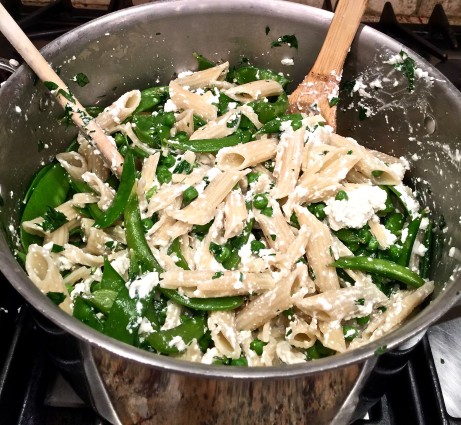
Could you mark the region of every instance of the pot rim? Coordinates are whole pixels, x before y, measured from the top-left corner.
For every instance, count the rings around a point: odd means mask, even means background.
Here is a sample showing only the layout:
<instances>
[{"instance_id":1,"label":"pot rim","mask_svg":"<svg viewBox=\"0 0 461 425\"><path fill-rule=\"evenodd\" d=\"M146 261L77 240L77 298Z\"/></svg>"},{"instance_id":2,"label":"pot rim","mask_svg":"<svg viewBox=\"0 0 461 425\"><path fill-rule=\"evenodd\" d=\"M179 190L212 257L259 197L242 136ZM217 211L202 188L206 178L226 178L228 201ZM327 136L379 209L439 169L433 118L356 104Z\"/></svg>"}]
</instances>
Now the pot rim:
<instances>
[{"instance_id":1,"label":"pot rim","mask_svg":"<svg viewBox=\"0 0 461 425\"><path fill-rule=\"evenodd\" d=\"M461 282L459 275L450 277L451 286L447 288L421 312L395 331L377 340L357 349L330 357L296 365L242 368L201 364L156 354L125 344L96 331L70 316L57 307L35 287L16 260L2 235L0 242L0 268L5 276L20 294L41 314L80 340L137 362L168 371L213 378L254 379L294 378L313 374L366 361L380 348L393 349L403 342L426 329L443 315L457 300L460 294ZM230 3L211 0L202 0L198 3L185 0L164 0L159 2L131 7L120 11L111 13L80 26L50 43L41 51L47 58L64 45L84 35L86 31L93 30L102 35L110 27L112 22L129 20L130 16L155 11L157 18L177 14L192 14L246 9L248 13L257 14L262 11L302 20L307 13L314 15L314 19L328 24L334 14L316 8L292 2L276 0L252 0L251 4L244 0L234 0ZM388 48L397 52L402 48L402 44L372 28L361 25L356 40L363 34L371 34ZM445 80L444 76L414 52L405 47L423 68L428 68L435 77ZM5 84L14 84L14 75ZM461 94L452 86L457 95L461 99Z\"/></svg>"}]
</instances>

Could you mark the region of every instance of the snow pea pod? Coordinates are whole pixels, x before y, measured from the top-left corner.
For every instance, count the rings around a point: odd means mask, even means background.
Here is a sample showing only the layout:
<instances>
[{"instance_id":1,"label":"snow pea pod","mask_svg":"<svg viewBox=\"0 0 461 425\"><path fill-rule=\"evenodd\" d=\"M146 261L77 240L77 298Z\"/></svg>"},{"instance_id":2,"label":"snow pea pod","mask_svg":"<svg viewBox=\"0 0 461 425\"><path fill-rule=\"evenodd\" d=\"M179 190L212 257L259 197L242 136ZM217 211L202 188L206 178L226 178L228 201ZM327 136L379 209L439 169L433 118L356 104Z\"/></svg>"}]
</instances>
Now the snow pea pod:
<instances>
[{"instance_id":1,"label":"snow pea pod","mask_svg":"<svg viewBox=\"0 0 461 425\"><path fill-rule=\"evenodd\" d=\"M206 333L206 322L204 317L197 316L183 322L183 323L178 326L169 330L153 332L146 337L146 341L158 352L164 354L173 354L181 352L174 343L174 339L181 338L185 345L187 345L194 339L198 340Z\"/></svg>"},{"instance_id":2,"label":"snow pea pod","mask_svg":"<svg viewBox=\"0 0 461 425\"><path fill-rule=\"evenodd\" d=\"M293 130L298 130L302 125L302 120L303 118L301 114L288 114L276 118L264 124L256 133L257 134L276 133L281 131L282 123L289 123Z\"/></svg>"},{"instance_id":3,"label":"snow pea pod","mask_svg":"<svg viewBox=\"0 0 461 425\"><path fill-rule=\"evenodd\" d=\"M70 184L72 188L75 192L82 193L94 193L90 186L86 183L82 181L77 181L70 178L69 175ZM102 219L103 213L96 204L87 204L86 207L92 218L96 221Z\"/></svg>"},{"instance_id":4,"label":"snow pea pod","mask_svg":"<svg viewBox=\"0 0 461 425\"><path fill-rule=\"evenodd\" d=\"M172 243L168 249L167 254L170 255L174 254L178 259L175 263L178 266L185 270L190 270L190 269L181 251L180 244L180 239L176 238Z\"/></svg>"},{"instance_id":5,"label":"snow pea pod","mask_svg":"<svg viewBox=\"0 0 461 425\"><path fill-rule=\"evenodd\" d=\"M169 137L171 128L175 122L174 114L172 112L162 113L157 114L156 116L139 114L134 114L129 118L133 125L133 131L140 140L152 148L160 148L163 141Z\"/></svg>"},{"instance_id":6,"label":"snow pea pod","mask_svg":"<svg viewBox=\"0 0 461 425\"><path fill-rule=\"evenodd\" d=\"M423 244L426 248L426 251L423 257L421 258L419 268L419 273L422 278L427 279L429 278L430 269L434 238L433 235L433 223L434 222L430 221L425 231L423 239Z\"/></svg>"},{"instance_id":7,"label":"snow pea pod","mask_svg":"<svg viewBox=\"0 0 461 425\"><path fill-rule=\"evenodd\" d=\"M258 116L259 121L264 124L265 124L272 120L285 114L288 107L288 96L284 93L279 96L275 102L265 102L261 100L259 101L249 102L248 106L252 107L255 112Z\"/></svg>"},{"instance_id":8,"label":"snow pea pod","mask_svg":"<svg viewBox=\"0 0 461 425\"><path fill-rule=\"evenodd\" d=\"M141 91L141 100L139 104L134 113L137 113L147 111L152 111L154 107L161 103L163 103L167 98L169 94L168 86L157 86L155 87L151 87Z\"/></svg>"},{"instance_id":9,"label":"snow pea pod","mask_svg":"<svg viewBox=\"0 0 461 425\"><path fill-rule=\"evenodd\" d=\"M351 257L342 257L331 264L331 266L346 269L357 270L375 274L407 284L409 286L417 288L424 284L424 279L412 271L408 268L391 261L383 259L364 257L363 256L357 257L349 256Z\"/></svg>"},{"instance_id":10,"label":"snow pea pod","mask_svg":"<svg viewBox=\"0 0 461 425\"><path fill-rule=\"evenodd\" d=\"M41 216L46 213L49 207L54 208L65 202L69 191L70 186L66 171L62 168L60 164L56 163L51 166L44 171L38 173L33 180L29 190L27 191L25 199L27 203L21 217L21 223ZM21 243L26 253L30 244L36 243L40 243L41 238L30 234L24 231L21 225L20 232Z\"/></svg>"},{"instance_id":11,"label":"snow pea pod","mask_svg":"<svg viewBox=\"0 0 461 425\"><path fill-rule=\"evenodd\" d=\"M117 272L106 257L104 260L103 272L100 287L101 289L110 290L118 292L125 286L125 281Z\"/></svg>"},{"instance_id":12,"label":"snow pea pod","mask_svg":"<svg viewBox=\"0 0 461 425\"><path fill-rule=\"evenodd\" d=\"M103 324L96 314L95 310L80 296L77 296L73 301L74 306L73 309L73 316L82 322L91 327L101 332L103 331Z\"/></svg>"},{"instance_id":13,"label":"snow pea pod","mask_svg":"<svg viewBox=\"0 0 461 425\"><path fill-rule=\"evenodd\" d=\"M137 185L135 181L126 205L124 211L126 237L128 248L134 252L137 259L144 271L152 271L163 272L162 268L154 256L146 240L139 210L137 194Z\"/></svg>"},{"instance_id":14,"label":"snow pea pod","mask_svg":"<svg viewBox=\"0 0 461 425\"><path fill-rule=\"evenodd\" d=\"M198 65L198 69L199 71L211 68L215 66L216 66L216 64L210 60L206 58L202 55L196 52L193 52L193 56L197 61Z\"/></svg>"},{"instance_id":15,"label":"snow pea pod","mask_svg":"<svg viewBox=\"0 0 461 425\"><path fill-rule=\"evenodd\" d=\"M385 224L385 228L387 229L395 235L398 236L400 235L404 225L405 221L403 214L396 212L392 212L386 217Z\"/></svg>"},{"instance_id":16,"label":"snow pea pod","mask_svg":"<svg viewBox=\"0 0 461 425\"><path fill-rule=\"evenodd\" d=\"M399 265L407 267L409 265L413 247L420 227L422 217L420 215L419 217L411 221L408 227L408 233L404 243L403 243L401 252L399 258L397 262Z\"/></svg>"},{"instance_id":17,"label":"snow pea pod","mask_svg":"<svg viewBox=\"0 0 461 425\"><path fill-rule=\"evenodd\" d=\"M160 288L160 292L170 299L179 304L194 310L211 311L232 310L241 306L244 301L243 297L228 297L206 298L190 298L181 294L177 291L172 289Z\"/></svg>"},{"instance_id":18,"label":"snow pea pod","mask_svg":"<svg viewBox=\"0 0 461 425\"><path fill-rule=\"evenodd\" d=\"M135 166L134 157L130 150L127 152L123 166L120 182L120 184L112 202L108 209L104 212L102 216L95 221L95 227L104 228L111 226L122 214L131 192L131 190L135 181Z\"/></svg>"},{"instance_id":19,"label":"snow pea pod","mask_svg":"<svg viewBox=\"0 0 461 425\"><path fill-rule=\"evenodd\" d=\"M211 153L219 151L221 148L234 146L239 144L248 142L251 138L251 134L246 131L237 130L234 134L221 138L214 139L192 140L177 141L173 139L166 140L166 143L172 147L184 151L189 150L193 152Z\"/></svg>"},{"instance_id":20,"label":"snow pea pod","mask_svg":"<svg viewBox=\"0 0 461 425\"><path fill-rule=\"evenodd\" d=\"M99 289L91 293L91 295L87 297L87 302L96 309L104 314L108 315L109 314L114 303L118 295L116 291L108 289Z\"/></svg>"},{"instance_id":21,"label":"snow pea pod","mask_svg":"<svg viewBox=\"0 0 461 425\"><path fill-rule=\"evenodd\" d=\"M284 76L267 69L250 66L246 66L230 71L227 78L228 81L237 83L238 84L244 84L255 81L262 80L274 80L284 86L291 81Z\"/></svg>"}]
</instances>

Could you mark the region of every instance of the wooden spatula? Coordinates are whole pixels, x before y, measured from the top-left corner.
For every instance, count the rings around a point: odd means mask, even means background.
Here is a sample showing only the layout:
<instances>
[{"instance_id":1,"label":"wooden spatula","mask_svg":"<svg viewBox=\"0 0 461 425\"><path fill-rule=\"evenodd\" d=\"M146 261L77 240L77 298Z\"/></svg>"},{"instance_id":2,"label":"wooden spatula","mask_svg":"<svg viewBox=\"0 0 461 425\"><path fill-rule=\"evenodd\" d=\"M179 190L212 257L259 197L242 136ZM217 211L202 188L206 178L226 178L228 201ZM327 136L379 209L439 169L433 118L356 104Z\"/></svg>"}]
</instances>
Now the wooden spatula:
<instances>
[{"instance_id":1,"label":"wooden spatula","mask_svg":"<svg viewBox=\"0 0 461 425\"><path fill-rule=\"evenodd\" d=\"M366 7L367 0L339 0L336 10L321 50L312 68L303 81L289 97L289 109L290 113L309 112L317 108L329 124L336 130L336 105L331 100L338 95L338 89L344 63Z\"/></svg>"},{"instance_id":2,"label":"wooden spatula","mask_svg":"<svg viewBox=\"0 0 461 425\"><path fill-rule=\"evenodd\" d=\"M120 176L122 170L123 158L117 150L114 144L101 128L91 117L84 108L70 92L66 85L47 62L22 30L16 23L4 7L0 3L0 30L39 78L53 88L52 92L62 107L70 109L73 122L78 126L88 140L100 151L108 166L114 171L116 175Z\"/></svg>"}]
</instances>

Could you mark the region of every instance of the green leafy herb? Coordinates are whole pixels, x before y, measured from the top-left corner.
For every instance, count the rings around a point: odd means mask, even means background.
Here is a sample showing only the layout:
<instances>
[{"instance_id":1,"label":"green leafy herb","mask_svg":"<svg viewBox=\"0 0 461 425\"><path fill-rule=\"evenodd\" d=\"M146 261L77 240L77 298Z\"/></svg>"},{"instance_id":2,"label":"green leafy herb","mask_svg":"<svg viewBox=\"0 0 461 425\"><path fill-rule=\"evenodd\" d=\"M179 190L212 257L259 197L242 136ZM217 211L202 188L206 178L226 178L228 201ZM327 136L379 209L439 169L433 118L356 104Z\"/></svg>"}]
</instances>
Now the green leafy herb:
<instances>
[{"instance_id":1,"label":"green leafy herb","mask_svg":"<svg viewBox=\"0 0 461 425\"><path fill-rule=\"evenodd\" d=\"M53 245L51 249L51 252L54 253L58 253L64 251L64 247L60 245L54 244Z\"/></svg>"},{"instance_id":2,"label":"green leafy herb","mask_svg":"<svg viewBox=\"0 0 461 425\"><path fill-rule=\"evenodd\" d=\"M219 271L215 273L212 277L212 279L217 279L223 276L223 272Z\"/></svg>"},{"instance_id":3,"label":"green leafy herb","mask_svg":"<svg viewBox=\"0 0 461 425\"><path fill-rule=\"evenodd\" d=\"M271 47L279 47L283 45L281 44L286 44L290 47L298 49L298 41L295 35L283 35L276 40L271 43Z\"/></svg>"},{"instance_id":4,"label":"green leafy herb","mask_svg":"<svg viewBox=\"0 0 461 425\"><path fill-rule=\"evenodd\" d=\"M89 80L87 76L83 73L79 73L74 76L74 79L80 87L83 87L89 83Z\"/></svg>"},{"instance_id":5,"label":"green leafy herb","mask_svg":"<svg viewBox=\"0 0 461 425\"><path fill-rule=\"evenodd\" d=\"M44 231L48 231L52 232L68 222L66 216L61 212L54 209L49 206L47 212L43 216L44 221L41 224L41 226Z\"/></svg>"},{"instance_id":6,"label":"green leafy herb","mask_svg":"<svg viewBox=\"0 0 461 425\"><path fill-rule=\"evenodd\" d=\"M65 90L61 89L58 90L58 95L61 95L69 101L74 103L75 101L75 100L71 92L66 92Z\"/></svg>"},{"instance_id":7,"label":"green leafy herb","mask_svg":"<svg viewBox=\"0 0 461 425\"><path fill-rule=\"evenodd\" d=\"M268 26L266 26L265 32L266 30L266 35L268 35L271 31L270 27Z\"/></svg>"},{"instance_id":8,"label":"green leafy herb","mask_svg":"<svg viewBox=\"0 0 461 425\"><path fill-rule=\"evenodd\" d=\"M334 97L329 100L329 106L332 107L336 106L338 104L339 100L339 98L338 97Z\"/></svg>"},{"instance_id":9,"label":"green leafy herb","mask_svg":"<svg viewBox=\"0 0 461 425\"><path fill-rule=\"evenodd\" d=\"M350 94L352 93L356 82L355 80L346 80L340 84L340 90L343 91L343 90L349 93Z\"/></svg>"},{"instance_id":10,"label":"green leafy herb","mask_svg":"<svg viewBox=\"0 0 461 425\"><path fill-rule=\"evenodd\" d=\"M366 119L367 117L367 110L362 106L360 106L359 109L359 120L362 121Z\"/></svg>"},{"instance_id":11,"label":"green leafy herb","mask_svg":"<svg viewBox=\"0 0 461 425\"><path fill-rule=\"evenodd\" d=\"M408 56L406 52L400 51L400 55L403 61L394 64L394 68L400 71L402 71L403 75L407 78L408 84L408 91L411 92L414 90L415 74L415 70L416 64L414 60Z\"/></svg>"},{"instance_id":12,"label":"green leafy herb","mask_svg":"<svg viewBox=\"0 0 461 425\"><path fill-rule=\"evenodd\" d=\"M51 81L45 81L44 84L47 89L51 91L52 91L56 90L59 86L55 83Z\"/></svg>"},{"instance_id":13,"label":"green leafy herb","mask_svg":"<svg viewBox=\"0 0 461 425\"><path fill-rule=\"evenodd\" d=\"M355 304L358 305L363 306L365 304L365 300L364 298L360 298L360 299L355 300Z\"/></svg>"},{"instance_id":14,"label":"green leafy herb","mask_svg":"<svg viewBox=\"0 0 461 425\"><path fill-rule=\"evenodd\" d=\"M270 236L273 241L277 240L276 239L276 235L275 234L271 234Z\"/></svg>"}]
</instances>

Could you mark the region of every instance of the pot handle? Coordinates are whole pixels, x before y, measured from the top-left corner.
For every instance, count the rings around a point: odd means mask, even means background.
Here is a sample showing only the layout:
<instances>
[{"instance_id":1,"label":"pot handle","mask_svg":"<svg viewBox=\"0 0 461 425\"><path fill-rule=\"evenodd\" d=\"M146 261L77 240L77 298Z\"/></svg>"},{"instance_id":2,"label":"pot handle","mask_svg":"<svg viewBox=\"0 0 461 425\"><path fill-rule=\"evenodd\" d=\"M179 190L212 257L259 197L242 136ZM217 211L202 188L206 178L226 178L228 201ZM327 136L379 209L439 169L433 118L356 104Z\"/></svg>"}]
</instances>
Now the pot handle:
<instances>
[{"instance_id":1,"label":"pot handle","mask_svg":"<svg viewBox=\"0 0 461 425\"><path fill-rule=\"evenodd\" d=\"M14 59L6 60L8 59L0 58L0 70L6 71L11 73L12 74L14 73L19 66L19 63Z\"/></svg>"}]
</instances>

